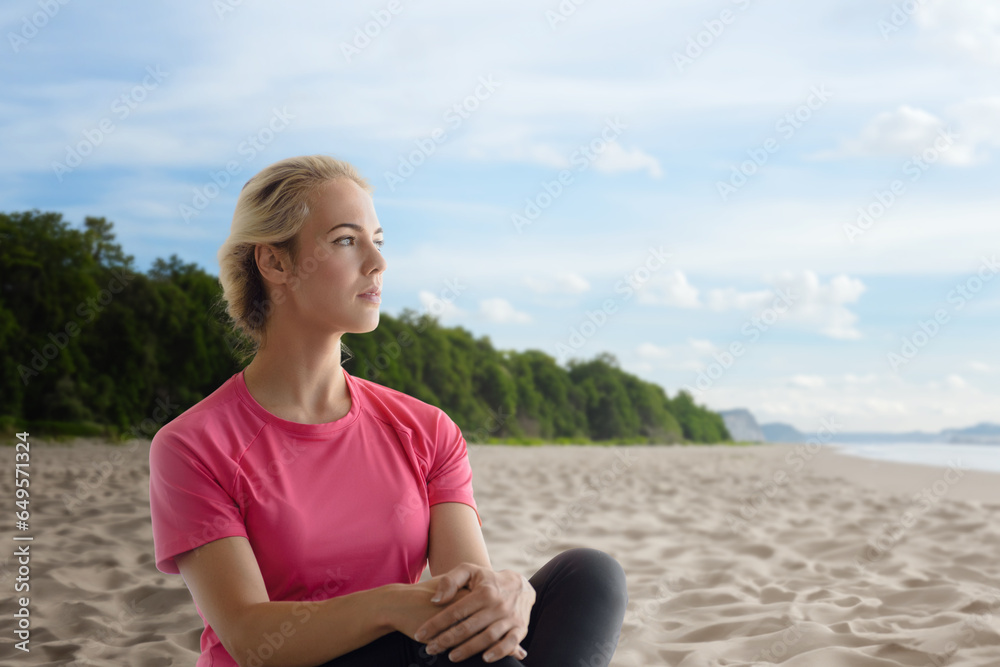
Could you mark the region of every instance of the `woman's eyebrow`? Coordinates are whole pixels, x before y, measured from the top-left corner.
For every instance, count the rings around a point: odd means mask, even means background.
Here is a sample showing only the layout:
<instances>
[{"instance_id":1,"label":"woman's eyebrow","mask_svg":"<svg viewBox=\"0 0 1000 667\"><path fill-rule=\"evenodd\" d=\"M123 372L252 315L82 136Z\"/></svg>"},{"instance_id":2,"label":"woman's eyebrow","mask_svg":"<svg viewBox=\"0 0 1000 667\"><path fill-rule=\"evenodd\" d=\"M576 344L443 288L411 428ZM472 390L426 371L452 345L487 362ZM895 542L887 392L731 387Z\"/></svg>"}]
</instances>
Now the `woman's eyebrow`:
<instances>
[{"instance_id":1,"label":"woman's eyebrow","mask_svg":"<svg viewBox=\"0 0 1000 667\"><path fill-rule=\"evenodd\" d=\"M331 228L327 233L339 227L345 226L354 229L359 232L364 230L362 226L352 223L341 223ZM382 233L384 228L380 227L375 230L374 234Z\"/></svg>"}]
</instances>

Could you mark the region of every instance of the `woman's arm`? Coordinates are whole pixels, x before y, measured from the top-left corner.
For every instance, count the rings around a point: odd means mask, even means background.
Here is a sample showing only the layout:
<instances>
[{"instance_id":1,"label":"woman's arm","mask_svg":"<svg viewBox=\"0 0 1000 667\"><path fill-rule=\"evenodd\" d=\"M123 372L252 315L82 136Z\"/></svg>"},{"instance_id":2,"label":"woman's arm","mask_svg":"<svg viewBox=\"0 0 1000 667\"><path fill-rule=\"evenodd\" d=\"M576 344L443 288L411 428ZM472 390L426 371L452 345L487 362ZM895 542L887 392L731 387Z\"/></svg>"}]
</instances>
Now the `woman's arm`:
<instances>
[{"instance_id":1,"label":"woman's arm","mask_svg":"<svg viewBox=\"0 0 1000 667\"><path fill-rule=\"evenodd\" d=\"M527 579L511 571L493 571L476 512L471 506L460 502L441 502L430 507L429 564L431 573L440 583L433 589L442 594L438 607L441 613L416 628L425 632L417 639L428 644L428 652L433 654L456 647L457 660L482 652L487 663L510 654L522 660L526 653L518 643L526 636L535 593ZM454 593L463 590L469 591L473 598L459 605ZM486 655L496 655L491 661Z\"/></svg>"},{"instance_id":2,"label":"woman's arm","mask_svg":"<svg viewBox=\"0 0 1000 667\"><path fill-rule=\"evenodd\" d=\"M492 570L491 563L476 511L469 505L459 502L443 502L430 506L430 515L428 545L428 565L432 577L446 573L461 563L473 563Z\"/></svg>"},{"instance_id":3,"label":"woman's arm","mask_svg":"<svg viewBox=\"0 0 1000 667\"><path fill-rule=\"evenodd\" d=\"M396 615L388 613L406 607L411 615L426 606L425 611L415 615L409 624L417 623L409 631L441 610L430 601L430 590L411 589L405 584L393 584L319 601L270 601L260 571L249 542L243 537L228 537L216 540L174 557L175 561L198 607L232 657L241 665L309 667L328 661L365 645L394 630Z\"/></svg>"}]
</instances>

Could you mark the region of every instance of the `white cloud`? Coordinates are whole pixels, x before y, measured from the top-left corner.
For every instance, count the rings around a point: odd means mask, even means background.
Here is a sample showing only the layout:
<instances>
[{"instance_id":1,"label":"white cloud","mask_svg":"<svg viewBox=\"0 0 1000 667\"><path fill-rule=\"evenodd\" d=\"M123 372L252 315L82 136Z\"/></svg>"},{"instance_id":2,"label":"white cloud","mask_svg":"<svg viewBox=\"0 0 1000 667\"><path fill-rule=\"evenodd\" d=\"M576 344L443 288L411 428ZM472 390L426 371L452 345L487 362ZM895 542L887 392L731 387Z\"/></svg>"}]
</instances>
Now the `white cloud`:
<instances>
[{"instance_id":1,"label":"white cloud","mask_svg":"<svg viewBox=\"0 0 1000 667\"><path fill-rule=\"evenodd\" d=\"M986 151L979 151L980 147L1000 148L1000 94L988 97L970 98L950 106L946 110L946 115L955 119L956 127L960 133L960 143L971 148L966 149L970 155L970 159L975 162L980 162L986 159ZM973 157L972 151L977 151Z\"/></svg>"},{"instance_id":2,"label":"white cloud","mask_svg":"<svg viewBox=\"0 0 1000 667\"><path fill-rule=\"evenodd\" d=\"M464 311L456 306L452 301L446 300L431 292L424 290L420 290L418 294L418 299L425 310L430 314L436 316L442 321L449 319L455 319L464 315Z\"/></svg>"},{"instance_id":3,"label":"white cloud","mask_svg":"<svg viewBox=\"0 0 1000 667\"><path fill-rule=\"evenodd\" d=\"M929 112L903 104L895 110L880 113L865 125L857 137L843 141L837 149L818 153L813 157L822 158L881 156L894 156L907 158L923 154L929 150L934 151L933 161L948 164L965 166L975 162L974 145L969 144L960 128L956 128Z\"/></svg>"},{"instance_id":4,"label":"white cloud","mask_svg":"<svg viewBox=\"0 0 1000 667\"><path fill-rule=\"evenodd\" d=\"M952 389L965 389L969 388L969 384L958 374L950 374L945 379L946 386Z\"/></svg>"},{"instance_id":5,"label":"white cloud","mask_svg":"<svg viewBox=\"0 0 1000 667\"><path fill-rule=\"evenodd\" d=\"M545 277L539 277L527 276L523 278L523 284L533 291L540 294L580 294L586 292L590 289L590 283L578 273L570 271L564 271Z\"/></svg>"},{"instance_id":6,"label":"white cloud","mask_svg":"<svg viewBox=\"0 0 1000 667\"><path fill-rule=\"evenodd\" d=\"M706 299L707 305L711 310L722 311L735 309L748 310L760 310L771 304L776 296L772 290L762 290L750 292L740 292L733 287L718 289L713 289L709 291Z\"/></svg>"},{"instance_id":7,"label":"white cloud","mask_svg":"<svg viewBox=\"0 0 1000 667\"><path fill-rule=\"evenodd\" d=\"M906 402L895 398L886 398L870 396L862 399L862 405L867 408L870 412L883 416L898 416L907 415L909 411Z\"/></svg>"},{"instance_id":8,"label":"white cloud","mask_svg":"<svg viewBox=\"0 0 1000 667\"><path fill-rule=\"evenodd\" d=\"M990 149L1000 148L1000 95L971 98L949 105L939 117L927 111L903 104L895 110L878 114L864 126L857 137L843 141L837 149L819 152L813 157L826 158L881 156L893 156L905 158L920 156L928 164L939 163L957 166L968 166L982 163L988 159Z\"/></svg>"},{"instance_id":9,"label":"white cloud","mask_svg":"<svg viewBox=\"0 0 1000 667\"><path fill-rule=\"evenodd\" d=\"M969 362L968 367L972 370L979 373L990 373L994 371L994 367L985 363L978 361Z\"/></svg>"},{"instance_id":10,"label":"white cloud","mask_svg":"<svg viewBox=\"0 0 1000 667\"><path fill-rule=\"evenodd\" d=\"M497 323L527 323L531 321L531 317L526 313L517 310L506 300L502 298L489 298L480 301L480 314L489 321Z\"/></svg>"},{"instance_id":11,"label":"white cloud","mask_svg":"<svg viewBox=\"0 0 1000 667\"><path fill-rule=\"evenodd\" d=\"M776 277L772 282L775 287L790 295L793 304L788 315L788 320L797 321L830 337L842 339L858 339L862 334L854 326L858 316L850 311L846 305L857 301L866 288L861 280L843 275L834 276L827 285L821 284L816 274L810 270L796 273L785 272Z\"/></svg>"},{"instance_id":12,"label":"white cloud","mask_svg":"<svg viewBox=\"0 0 1000 667\"><path fill-rule=\"evenodd\" d=\"M710 341L706 339L696 339L692 338L688 341L690 348L700 355L709 355L716 351L717 347Z\"/></svg>"},{"instance_id":13,"label":"white cloud","mask_svg":"<svg viewBox=\"0 0 1000 667\"><path fill-rule=\"evenodd\" d=\"M529 161L537 163L542 165L560 169L569 166L565 155L551 145L545 144L531 144L524 152L523 158ZM486 158L487 156L483 148L477 149L481 158ZM508 157L513 157L510 153L510 147L504 152Z\"/></svg>"},{"instance_id":14,"label":"white cloud","mask_svg":"<svg viewBox=\"0 0 1000 667\"><path fill-rule=\"evenodd\" d=\"M660 178L663 172L658 160L637 148L629 150L624 149L618 141L608 142L606 149L594 163L595 168L600 171L607 172L636 171L645 169L652 178Z\"/></svg>"},{"instance_id":15,"label":"white cloud","mask_svg":"<svg viewBox=\"0 0 1000 667\"><path fill-rule=\"evenodd\" d=\"M636 360L628 365L628 370L643 375L665 370L673 374L679 371L694 373L704 370L706 363L711 361L710 357L718 351L718 347L708 339L689 338L686 342L666 345L660 345L649 342L639 343L635 348Z\"/></svg>"},{"instance_id":16,"label":"white cloud","mask_svg":"<svg viewBox=\"0 0 1000 667\"><path fill-rule=\"evenodd\" d=\"M789 384L793 386L811 389L821 388L827 385L823 377L816 375L796 374L789 379Z\"/></svg>"},{"instance_id":17,"label":"white cloud","mask_svg":"<svg viewBox=\"0 0 1000 667\"><path fill-rule=\"evenodd\" d=\"M916 23L932 41L991 65L1000 65L1000 8L995 3L978 0L925 0L917 3L918 7L915 15Z\"/></svg>"},{"instance_id":18,"label":"white cloud","mask_svg":"<svg viewBox=\"0 0 1000 667\"><path fill-rule=\"evenodd\" d=\"M689 284L686 276L679 269L663 274L656 274L649 279L638 294L638 302L647 304L662 305L683 308L696 308L700 306L698 289Z\"/></svg>"},{"instance_id":19,"label":"white cloud","mask_svg":"<svg viewBox=\"0 0 1000 667\"><path fill-rule=\"evenodd\" d=\"M644 342L639 345L636 350L638 355L643 359L658 360L666 360L673 356L669 348L656 345L652 343Z\"/></svg>"},{"instance_id":20,"label":"white cloud","mask_svg":"<svg viewBox=\"0 0 1000 667\"><path fill-rule=\"evenodd\" d=\"M558 148L549 143L540 143L526 136L521 137L519 141L512 141L512 137L479 135L472 140L476 142L475 148L470 149L470 156L480 159L499 159L513 161L532 162L556 169L576 169L580 167L570 159L576 149L569 145L563 148ZM606 173L626 172L646 170L651 178L659 178L664 174L659 160L638 148L625 149L616 139L606 143L603 151L597 155L592 164L596 170Z\"/></svg>"},{"instance_id":21,"label":"white cloud","mask_svg":"<svg viewBox=\"0 0 1000 667\"><path fill-rule=\"evenodd\" d=\"M761 290L743 291L733 287L709 289L704 305L699 299L699 290L688 282L686 276L678 269L665 275L653 276L639 295L639 303L685 308L698 308L704 306L716 311L743 310L756 314L773 307L778 313L778 318L796 322L833 338L848 339L861 338L861 333L854 327L858 317L848 309L846 304L856 302L866 289L862 281L842 274L834 277L824 286L814 271L784 272L764 280L773 288Z\"/></svg>"}]
</instances>

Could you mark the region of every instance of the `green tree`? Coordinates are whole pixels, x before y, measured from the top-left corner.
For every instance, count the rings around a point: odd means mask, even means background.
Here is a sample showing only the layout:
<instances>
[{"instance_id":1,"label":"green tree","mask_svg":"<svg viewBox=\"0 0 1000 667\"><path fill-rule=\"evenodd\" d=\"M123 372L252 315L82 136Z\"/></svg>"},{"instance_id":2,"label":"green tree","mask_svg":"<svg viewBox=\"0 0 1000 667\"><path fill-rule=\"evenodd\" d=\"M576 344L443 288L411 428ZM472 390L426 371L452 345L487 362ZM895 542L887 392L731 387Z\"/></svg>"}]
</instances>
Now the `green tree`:
<instances>
[{"instance_id":1,"label":"green tree","mask_svg":"<svg viewBox=\"0 0 1000 667\"><path fill-rule=\"evenodd\" d=\"M147 273L135 271L134 260L116 242L111 221L87 216L82 229L73 229L58 213L33 211L0 214L0 353L4 361L0 378L0 423L44 423L48 429L63 424L92 424L135 434L137 425L168 421L212 392L242 367L237 343L247 339L233 329L224 308L219 279L175 255L154 261ZM471 441L495 436L590 439L642 438L651 442L717 442L730 438L720 416L698 405L683 391L671 401L662 388L622 371L614 355L603 353L590 360L571 360L565 369L541 350L497 351L486 336L477 338L461 327L442 327L436 317L406 308L398 318L383 314L374 332L344 335L345 369L354 376L391 387L445 410Z\"/></svg>"}]
</instances>

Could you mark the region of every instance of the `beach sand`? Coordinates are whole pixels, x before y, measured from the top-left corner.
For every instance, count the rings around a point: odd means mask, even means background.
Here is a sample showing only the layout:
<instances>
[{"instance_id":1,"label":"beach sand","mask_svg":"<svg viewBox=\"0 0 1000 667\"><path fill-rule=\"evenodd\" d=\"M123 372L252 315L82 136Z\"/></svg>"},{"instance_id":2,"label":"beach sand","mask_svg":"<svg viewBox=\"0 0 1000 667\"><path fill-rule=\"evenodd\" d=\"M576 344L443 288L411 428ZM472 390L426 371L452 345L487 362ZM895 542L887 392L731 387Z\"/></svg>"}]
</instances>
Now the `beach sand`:
<instances>
[{"instance_id":1,"label":"beach sand","mask_svg":"<svg viewBox=\"0 0 1000 667\"><path fill-rule=\"evenodd\" d=\"M582 546L602 549L618 559L627 573L630 602L613 665L693 667L781 665L785 667L991 667L1000 665L1000 475L962 470L872 461L797 446L716 447L584 446L513 447L469 445L475 492L494 569L513 569L528 576L561 550ZM14 649L12 605L0 620L0 665L194 665L202 625L182 579L154 569L148 499L148 440L117 446L81 440L67 446L35 442L31 452L31 640L29 654ZM0 584L10 600L18 572L9 521L5 523L5 551L0 557ZM8 459L0 487L13 500L13 447L0 450Z\"/></svg>"}]
</instances>

